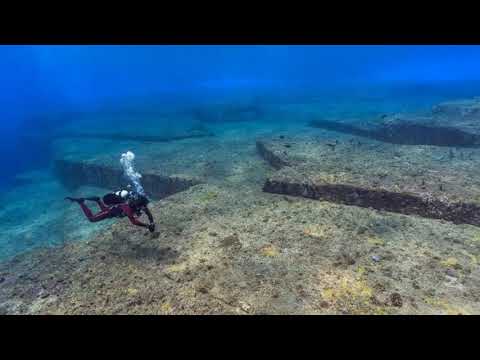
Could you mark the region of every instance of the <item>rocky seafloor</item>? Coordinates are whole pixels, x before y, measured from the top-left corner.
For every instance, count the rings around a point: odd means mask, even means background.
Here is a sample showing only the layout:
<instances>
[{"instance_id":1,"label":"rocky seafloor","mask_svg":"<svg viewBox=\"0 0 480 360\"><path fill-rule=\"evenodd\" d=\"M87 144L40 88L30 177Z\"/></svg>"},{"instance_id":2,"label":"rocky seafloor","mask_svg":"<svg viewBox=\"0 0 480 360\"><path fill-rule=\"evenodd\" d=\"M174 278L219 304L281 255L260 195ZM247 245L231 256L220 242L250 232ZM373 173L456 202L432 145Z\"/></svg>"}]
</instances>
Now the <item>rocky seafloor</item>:
<instances>
[{"instance_id":1,"label":"rocky seafloor","mask_svg":"<svg viewBox=\"0 0 480 360\"><path fill-rule=\"evenodd\" d=\"M65 196L78 196L82 194L94 194L106 192L106 189L96 187L82 186L72 192L65 188L50 170L36 170L17 176L15 186L0 195L0 224L1 229L0 238L0 261L9 259L19 253L41 247L54 246L68 242L86 239L113 223L109 221L83 226L78 220L78 209L71 207L66 207Z\"/></svg>"},{"instance_id":2,"label":"rocky seafloor","mask_svg":"<svg viewBox=\"0 0 480 360\"><path fill-rule=\"evenodd\" d=\"M347 166L352 138L365 144L366 140L330 131L308 128L306 123L271 124L250 123L211 126L216 136L205 139L185 139L161 145L143 144L140 148L154 148L157 154L170 154L166 169L198 177L200 182L155 201L150 205L159 231L153 234L130 225L126 219L113 222L84 241L67 241L55 246L32 250L0 263L0 313L8 314L480 314L480 226L358 206L263 191L266 182L279 174L279 166L273 166L257 147L258 139L281 139L286 162L294 158L302 163L321 148L329 154L338 151L338 165ZM476 157L460 159L460 150L453 149L453 159L447 148L425 147L425 151L408 152L399 146L399 156L415 164L416 168L429 167L432 161L441 164L434 171L457 166L456 160L470 164ZM320 141L297 142L306 132ZM74 157L78 147L71 141L68 154ZM82 222L87 221L73 204L73 208ZM470 181L468 190L474 194L476 185ZM359 152L355 161L363 161ZM442 151L442 159L435 157Z\"/></svg>"}]
</instances>

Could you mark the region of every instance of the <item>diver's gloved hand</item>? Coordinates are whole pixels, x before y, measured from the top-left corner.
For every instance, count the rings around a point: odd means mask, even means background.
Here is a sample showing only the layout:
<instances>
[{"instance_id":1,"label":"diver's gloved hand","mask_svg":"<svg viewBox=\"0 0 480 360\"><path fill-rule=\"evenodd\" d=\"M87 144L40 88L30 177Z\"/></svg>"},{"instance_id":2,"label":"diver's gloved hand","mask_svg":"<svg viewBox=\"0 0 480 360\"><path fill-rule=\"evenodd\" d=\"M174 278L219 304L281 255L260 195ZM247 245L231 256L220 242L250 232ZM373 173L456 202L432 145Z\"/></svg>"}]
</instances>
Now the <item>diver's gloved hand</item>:
<instances>
[{"instance_id":1,"label":"diver's gloved hand","mask_svg":"<svg viewBox=\"0 0 480 360\"><path fill-rule=\"evenodd\" d=\"M155 224L153 223L149 225L148 228L151 233L153 233L155 230Z\"/></svg>"}]
</instances>

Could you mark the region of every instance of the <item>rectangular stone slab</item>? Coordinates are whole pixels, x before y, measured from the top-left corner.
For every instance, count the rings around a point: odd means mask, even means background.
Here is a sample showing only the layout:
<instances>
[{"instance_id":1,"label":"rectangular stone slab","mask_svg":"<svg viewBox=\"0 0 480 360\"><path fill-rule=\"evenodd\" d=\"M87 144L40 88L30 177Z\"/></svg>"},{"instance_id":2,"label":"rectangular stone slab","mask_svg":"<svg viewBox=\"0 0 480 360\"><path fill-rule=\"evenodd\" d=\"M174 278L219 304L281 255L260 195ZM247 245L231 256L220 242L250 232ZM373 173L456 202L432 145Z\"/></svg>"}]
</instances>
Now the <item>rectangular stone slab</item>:
<instances>
[{"instance_id":1,"label":"rectangular stone slab","mask_svg":"<svg viewBox=\"0 0 480 360\"><path fill-rule=\"evenodd\" d=\"M57 139L52 145L54 154L58 167L65 167L65 162L75 164L75 171L58 171L65 183L78 184L93 184L104 187L108 185L117 187L120 181L125 181L121 176L122 168L120 162L121 154L131 150L136 155L134 164L136 171L143 175L142 184L152 177L159 183L164 184L158 179L176 179L175 183L224 183L241 181L245 175L257 180L258 173L247 175L255 167L247 161L254 148L254 144L251 139L246 138L250 131L233 128L229 130L224 128L226 135L201 138L192 138L169 142L151 142L129 141L106 139L74 138ZM79 176L78 170L84 171L86 174ZM155 192L162 194L164 190Z\"/></svg>"},{"instance_id":2,"label":"rectangular stone slab","mask_svg":"<svg viewBox=\"0 0 480 360\"><path fill-rule=\"evenodd\" d=\"M58 177L70 188L74 188L86 185L95 186L114 190L123 188L128 184L121 170L116 168L105 166L65 160L55 160L55 170ZM142 184L147 194L154 199L160 199L172 194L185 190L192 186L200 183L198 180L179 177L165 176L147 173L142 175Z\"/></svg>"},{"instance_id":3,"label":"rectangular stone slab","mask_svg":"<svg viewBox=\"0 0 480 360\"><path fill-rule=\"evenodd\" d=\"M213 136L213 133L209 132L199 131L190 131L192 132L187 132L163 136L161 135L133 135L126 133L77 133L79 134L71 133L66 133L61 135L57 135L56 138L60 138L99 139L104 139L126 141L153 142L166 142L175 141L194 138L200 138Z\"/></svg>"},{"instance_id":4,"label":"rectangular stone slab","mask_svg":"<svg viewBox=\"0 0 480 360\"><path fill-rule=\"evenodd\" d=\"M178 176L186 178L202 177L203 163L210 160L206 155L208 151L215 149L216 143L213 138L194 138L181 140L173 142L149 142L106 139L72 138L58 139L52 143L55 159L67 160L81 163L105 166L121 170L120 158L122 153L132 151L135 155L135 168L141 173L148 173L166 176Z\"/></svg>"},{"instance_id":5,"label":"rectangular stone slab","mask_svg":"<svg viewBox=\"0 0 480 360\"><path fill-rule=\"evenodd\" d=\"M480 116L480 97L475 97L471 99L465 99L443 102L437 105L432 108L432 113L436 115L446 116L455 118L466 119L478 119ZM478 126L474 128L478 133Z\"/></svg>"},{"instance_id":6,"label":"rectangular stone slab","mask_svg":"<svg viewBox=\"0 0 480 360\"><path fill-rule=\"evenodd\" d=\"M178 115L177 113L147 113L127 112L123 113L117 112L91 112L77 117L69 118L67 123L63 126L57 128L53 136L57 138L89 138L106 139L126 141L165 142L192 138L212 136L212 132L197 121L187 116Z\"/></svg>"},{"instance_id":7,"label":"rectangular stone slab","mask_svg":"<svg viewBox=\"0 0 480 360\"><path fill-rule=\"evenodd\" d=\"M397 145L345 136L325 131L313 134L282 137L276 136L257 140L257 148L261 156L274 167L279 170L271 175L265 182L264 191L269 192L329 201L338 203L401 213L476 225L480 225L480 149L454 150L436 146L419 146Z\"/></svg>"},{"instance_id":8,"label":"rectangular stone slab","mask_svg":"<svg viewBox=\"0 0 480 360\"><path fill-rule=\"evenodd\" d=\"M142 174L141 182L148 194L155 198L161 198L176 192L184 190L191 186L204 182L206 178L204 172L206 159L203 155L212 145L204 139L190 139L173 142L160 143L152 142L124 141L97 139L87 139L72 138L68 139L57 139L53 144L55 159L55 169L60 179L67 185L71 187L86 185L115 189L127 185L127 180L123 175L123 170L120 163L121 154L132 150L136 156L134 165L136 170Z\"/></svg>"},{"instance_id":9,"label":"rectangular stone slab","mask_svg":"<svg viewBox=\"0 0 480 360\"><path fill-rule=\"evenodd\" d=\"M344 120L336 121L317 119L310 122L310 126L370 138L377 140L396 144L449 146L464 147L480 147L480 99L473 99L442 103L434 106L431 112L425 115L413 114L404 114L384 115L379 119L366 122L360 122L353 120Z\"/></svg>"}]
</instances>

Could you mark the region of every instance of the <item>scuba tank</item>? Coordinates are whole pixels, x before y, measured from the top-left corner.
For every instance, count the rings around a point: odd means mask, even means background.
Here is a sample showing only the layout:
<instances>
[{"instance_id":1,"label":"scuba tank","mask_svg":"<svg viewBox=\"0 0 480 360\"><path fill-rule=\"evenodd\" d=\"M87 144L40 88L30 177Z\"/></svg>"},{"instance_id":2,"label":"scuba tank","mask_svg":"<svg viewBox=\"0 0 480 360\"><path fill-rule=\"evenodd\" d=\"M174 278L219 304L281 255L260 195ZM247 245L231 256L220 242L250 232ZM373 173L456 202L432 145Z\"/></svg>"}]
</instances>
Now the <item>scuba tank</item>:
<instances>
[{"instance_id":1,"label":"scuba tank","mask_svg":"<svg viewBox=\"0 0 480 360\"><path fill-rule=\"evenodd\" d=\"M115 205L125 203L129 201L133 196L133 192L130 190L130 186L126 186L128 190L122 189L113 192L105 195L103 198L104 203L107 205Z\"/></svg>"},{"instance_id":2,"label":"scuba tank","mask_svg":"<svg viewBox=\"0 0 480 360\"><path fill-rule=\"evenodd\" d=\"M122 190L118 191L114 193L115 195L120 197L125 200L126 200L130 197L132 192L130 190L130 192L126 190Z\"/></svg>"}]
</instances>

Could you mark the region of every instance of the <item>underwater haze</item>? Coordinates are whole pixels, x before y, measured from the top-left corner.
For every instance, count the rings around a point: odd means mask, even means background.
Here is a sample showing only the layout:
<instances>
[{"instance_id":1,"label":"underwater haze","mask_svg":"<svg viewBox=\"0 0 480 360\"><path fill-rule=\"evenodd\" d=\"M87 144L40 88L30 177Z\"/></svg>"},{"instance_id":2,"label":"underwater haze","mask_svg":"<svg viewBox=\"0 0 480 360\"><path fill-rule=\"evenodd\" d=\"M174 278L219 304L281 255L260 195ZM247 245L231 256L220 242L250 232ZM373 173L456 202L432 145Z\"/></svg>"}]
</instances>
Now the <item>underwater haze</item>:
<instances>
[{"instance_id":1,"label":"underwater haze","mask_svg":"<svg viewBox=\"0 0 480 360\"><path fill-rule=\"evenodd\" d=\"M476 174L480 160L480 46L428 45L168 45L4 45L0 47L0 102L3 118L0 124L2 164L0 207L0 313L472 313L478 313L480 213L480 181ZM76 203L64 200L68 197L95 197L128 187L148 196L157 230L151 233L115 216L93 223ZM150 293L145 289L169 273L176 284L163 294ZM205 271L211 269L214 285L203 278L190 279L188 274ZM89 280L80 279L74 268L91 269L98 276ZM137 287L128 268L146 278L145 288ZM201 301L186 297L191 291L213 297ZM42 279L59 277L64 280L44 285ZM264 302L254 289L269 295L272 301ZM303 291L292 290L291 283L298 283ZM26 271L36 280L24 280ZM97 205L86 202L95 214ZM235 290L226 284L241 284ZM75 297L75 306L66 302ZM112 289L102 287L108 281Z\"/></svg>"}]
</instances>

